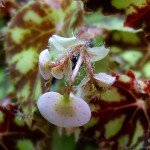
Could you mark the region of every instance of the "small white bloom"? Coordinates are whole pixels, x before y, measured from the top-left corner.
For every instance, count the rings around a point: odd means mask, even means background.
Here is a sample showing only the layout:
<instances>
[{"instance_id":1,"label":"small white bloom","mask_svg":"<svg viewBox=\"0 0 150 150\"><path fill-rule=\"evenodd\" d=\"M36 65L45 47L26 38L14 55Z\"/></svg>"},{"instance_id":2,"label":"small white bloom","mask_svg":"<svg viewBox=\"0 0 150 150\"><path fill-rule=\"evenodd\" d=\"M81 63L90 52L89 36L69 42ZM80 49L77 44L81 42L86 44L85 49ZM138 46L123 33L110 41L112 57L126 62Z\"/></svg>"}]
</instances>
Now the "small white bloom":
<instances>
[{"instance_id":1,"label":"small white bloom","mask_svg":"<svg viewBox=\"0 0 150 150\"><path fill-rule=\"evenodd\" d=\"M83 79L77 87L77 89L80 89L81 91L80 87L81 89L82 87L82 94L80 95L85 96L83 95L88 94L92 92L92 90L93 86L91 80L90 82L90 78L91 77L87 76L84 78Z\"/></svg>"},{"instance_id":2,"label":"small white bloom","mask_svg":"<svg viewBox=\"0 0 150 150\"><path fill-rule=\"evenodd\" d=\"M55 58L54 58L55 60L54 61L58 60L67 54L68 51L72 48L77 46L81 44L85 44L85 42L84 41L79 39L75 37L74 36L70 38L66 38L55 35L53 35L53 36L49 38L49 46L50 52L55 53Z\"/></svg>"},{"instance_id":3,"label":"small white bloom","mask_svg":"<svg viewBox=\"0 0 150 150\"><path fill-rule=\"evenodd\" d=\"M108 87L112 85L116 80L116 78L110 75L108 75L105 73L101 73L97 74L94 74L94 78L97 83L100 87ZM77 89L80 88L82 88L84 93L88 94L89 93L92 91L93 85L91 80L89 76L86 76L80 83L77 87Z\"/></svg>"},{"instance_id":4,"label":"small white bloom","mask_svg":"<svg viewBox=\"0 0 150 150\"><path fill-rule=\"evenodd\" d=\"M115 82L116 78L105 73L98 73L100 74L95 74L94 76L94 80L95 78L99 86L103 87L107 87L110 86Z\"/></svg>"},{"instance_id":5,"label":"small white bloom","mask_svg":"<svg viewBox=\"0 0 150 150\"><path fill-rule=\"evenodd\" d=\"M81 44L85 44L85 41L79 39L74 36L69 38L66 38L55 35L53 35L49 40L50 47L52 45L55 47L56 51L62 51L62 49L59 49L59 48L63 48L63 50L64 50L68 49L67 50L71 48ZM55 45L53 44L55 43L59 43L59 45L59 46ZM60 45L62 46L60 47L59 47ZM51 47L50 48L51 50Z\"/></svg>"},{"instance_id":6,"label":"small white bloom","mask_svg":"<svg viewBox=\"0 0 150 150\"><path fill-rule=\"evenodd\" d=\"M72 73L72 63L70 59L71 58L66 58L64 59L63 59L59 62L61 62L61 65L59 65L55 67L54 66L51 70L51 73L54 77L58 79L62 79L64 76L65 80L69 81L70 79L70 77Z\"/></svg>"},{"instance_id":7,"label":"small white bloom","mask_svg":"<svg viewBox=\"0 0 150 150\"><path fill-rule=\"evenodd\" d=\"M55 66L57 67L53 67L51 70L51 72L52 76L56 78L57 79L62 79L63 77L63 71L61 67L59 66Z\"/></svg>"},{"instance_id":8,"label":"small white bloom","mask_svg":"<svg viewBox=\"0 0 150 150\"><path fill-rule=\"evenodd\" d=\"M39 56L39 69L40 73L45 80L48 80L50 78L51 74L50 73L50 69L49 64L51 63L51 59L48 49L46 49L42 51Z\"/></svg>"},{"instance_id":9,"label":"small white bloom","mask_svg":"<svg viewBox=\"0 0 150 150\"><path fill-rule=\"evenodd\" d=\"M74 94L70 94L70 98L69 96L68 98L56 92L47 92L39 97L37 104L39 110L43 117L53 124L60 127L68 128L82 126L88 122L90 120L91 116L91 111L87 103L82 99L73 95Z\"/></svg>"},{"instance_id":10,"label":"small white bloom","mask_svg":"<svg viewBox=\"0 0 150 150\"><path fill-rule=\"evenodd\" d=\"M109 49L108 49L103 46L98 47L88 48L87 47L87 51L90 58L91 62L95 62L100 60L107 56L109 52Z\"/></svg>"}]
</instances>

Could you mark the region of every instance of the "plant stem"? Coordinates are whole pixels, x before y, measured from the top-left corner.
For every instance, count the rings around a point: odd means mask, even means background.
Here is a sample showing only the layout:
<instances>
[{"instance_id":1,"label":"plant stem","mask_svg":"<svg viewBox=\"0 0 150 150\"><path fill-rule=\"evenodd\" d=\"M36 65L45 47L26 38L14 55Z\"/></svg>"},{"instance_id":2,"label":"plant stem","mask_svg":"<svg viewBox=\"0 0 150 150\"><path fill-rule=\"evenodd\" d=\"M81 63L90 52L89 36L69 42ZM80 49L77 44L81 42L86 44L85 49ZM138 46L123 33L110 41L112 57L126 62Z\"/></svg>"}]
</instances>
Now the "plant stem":
<instances>
[{"instance_id":1,"label":"plant stem","mask_svg":"<svg viewBox=\"0 0 150 150\"><path fill-rule=\"evenodd\" d=\"M94 78L94 70L91 63L90 59L85 49L84 54L84 58L87 68L87 69L89 73L90 78L92 82L96 88L97 90L101 90L101 89Z\"/></svg>"},{"instance_id":2,"label":"plant stem","mask_svg":"<svg viewBox=\"0 0 150 150\"><path fill-rule=\"evenodd\" d=\"M81 51L76 65L73 72L68 86L66 90L66 93L69 95L72 89L72 87L76 77L81 66L83 61L83 54Z\"/></svg>"},{"instance_id":3,"label":"plant stem","mask_svg":"<svg viewBox=\"0 0 150 150\"><path fill-rule=\"evenodd\" d=\"M87 68L87 69L89 73L90 78L93 79L94 77L94 70L91 63L88 55L86 51L84 53L84 58Z\"/></svg>"},{"instance_id":4,"label":"plant stem","mask_svg":"<svg viewBox=\"0 0 150 150\"><path fill-rule=\"evenodd\" d=\"M82 49L86 46L82 44L79 45L71 49L67 52L66 56L65 56L59 60L55 62L51 62L49 65L50 69L51 68L59 66L62 66L63 65L65 60L66 60L67 56L69 58L72 56L74 52L78 52L82 51Z\"/></svg>"}]
</instances>

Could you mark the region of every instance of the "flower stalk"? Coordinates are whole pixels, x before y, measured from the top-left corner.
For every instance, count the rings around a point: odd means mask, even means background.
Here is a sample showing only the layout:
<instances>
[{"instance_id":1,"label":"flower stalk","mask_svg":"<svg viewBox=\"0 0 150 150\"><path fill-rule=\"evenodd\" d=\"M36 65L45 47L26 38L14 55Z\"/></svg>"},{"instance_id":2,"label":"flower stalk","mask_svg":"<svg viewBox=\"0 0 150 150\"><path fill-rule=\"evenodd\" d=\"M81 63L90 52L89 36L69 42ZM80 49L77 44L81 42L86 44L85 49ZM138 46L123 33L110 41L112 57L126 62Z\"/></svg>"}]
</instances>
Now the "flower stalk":
<instances>
[{"instance_id":1,"label":"flower stalk","mask_svg":"<svg viewBox=\"0 0 150 150\"><path fill-rule=\"evenodd\" d=\"M93 83L96 89L100 91L101 89L97 83L94 78L94 70L91 63L90 59L86 51L84 51L84 59L87 67L87 71L88 70L91 82Z\"/></svg>"},{"instance_id":2,"label":"flower stalk","mask_svg":"<svg viewBox=\"0 0 150 150\"><path fill-rule=\"evenodd\" d=\"M66 90L66 93L69 95L72 89L73 84L78 73L83 61L83 55L82 51L81 51L76 65L73 72L68 86Z\"/></svg>"},{"instance_id":3,"label":"flower stalk","mask_svg":"<svg viewBox=\"0 0 150 150\"><path fill-rule=\"evenodd\" d=\"M88 70L89 76L85 77L78 86L83 88L86 87L90 88L89 94L92 90L94 85L96 89L100 91L102 87L107 87L111 85L115 82L115 78L104 73L95 74L93 68L92 63L100 60L104 58L108 54L109 50L103 46L97 47L91 47L93 48L88 47L86 41L75 38L77 37L66 38L55 35L49 38L49 48L42 51L39 56L39 70L41 75L45 80L49 80L51 85L52 76L56 78L56 79L60 79L64 78L65 80L69 82L64 94L62 95L57 92L48 92L40 96L37 103L38 108L43 117L53 124L60 127L68 128L73 127L77 127L81 126L85 124L90 120L91 116L91 111L88 103L78 96L77 96L72 93L73 89L73 85L83 62L84 61ZM79 54L77 62L73 71L72 69L72 64L71 59Z\"/></svg>"}]
</instances>

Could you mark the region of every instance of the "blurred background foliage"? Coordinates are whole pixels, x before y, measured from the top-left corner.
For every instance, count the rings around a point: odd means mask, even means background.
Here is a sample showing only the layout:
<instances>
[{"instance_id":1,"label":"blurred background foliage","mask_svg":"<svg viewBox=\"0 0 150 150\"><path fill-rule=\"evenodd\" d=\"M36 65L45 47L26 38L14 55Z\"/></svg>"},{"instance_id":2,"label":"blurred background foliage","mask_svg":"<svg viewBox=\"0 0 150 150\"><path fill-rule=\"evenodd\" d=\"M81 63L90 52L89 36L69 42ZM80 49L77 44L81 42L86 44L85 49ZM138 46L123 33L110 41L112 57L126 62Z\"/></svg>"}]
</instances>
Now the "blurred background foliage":
<instances>
[{"instance_id":1,"label":"blurred background foliage","mask_svg":"<svg viewBox=\"0 0 150 150\"><path fill-rule=\"evenodd\" d=\"M150 0L144 0L125 1L115 0L84 0L80 1L68 0L0 0L0 105L0 150L7 150L76 150L80 149L85 150L104 150L149 149L150 145L149 139L150 117L150 48L149 44L150 40ZM116 76L117 79L113 86L108 89L91 93L84 98L90 105L92 112L92 117L90 122L83 127L70 129L61 129L52 125L43 118L38 111L36 106L36 102L39 96L43 93L50 90L48 84L40 77L38 69L38 56L41 51L48 47L48 38L54 34L70 38L73 34L79 38L85 40L90 41L90 47L99 46L103 44L110 49L109 56L93 64L96 73L103 72ZM67 82L54 79L51 89L63 93ZM87 73L87 68L83 65L75 83L77 85Z\"/></svg>"}]
</instances>

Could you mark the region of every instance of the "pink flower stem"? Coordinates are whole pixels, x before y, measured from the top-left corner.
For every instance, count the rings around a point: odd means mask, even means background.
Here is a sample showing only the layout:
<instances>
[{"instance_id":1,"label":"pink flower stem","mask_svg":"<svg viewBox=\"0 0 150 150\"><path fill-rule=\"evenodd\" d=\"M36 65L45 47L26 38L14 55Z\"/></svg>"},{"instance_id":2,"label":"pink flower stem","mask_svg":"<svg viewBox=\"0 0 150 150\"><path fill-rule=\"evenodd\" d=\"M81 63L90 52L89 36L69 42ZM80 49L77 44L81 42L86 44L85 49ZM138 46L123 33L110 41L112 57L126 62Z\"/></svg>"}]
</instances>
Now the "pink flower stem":
<instances>
[{"instance_id":1,"label":"pink flower stem","mask_svg":"<svg viewBox=\"0 0 150 150\"><path fill-rule=\"evenodd\" d=\"M72 87L76 77L81 66L83 61L83 54L84 53L80 52L80 56L79 57L76 65L73 72L68 86L66 90L66 94L68 94L69 95L72 89Z\"/></svg>"}]
</instances>

